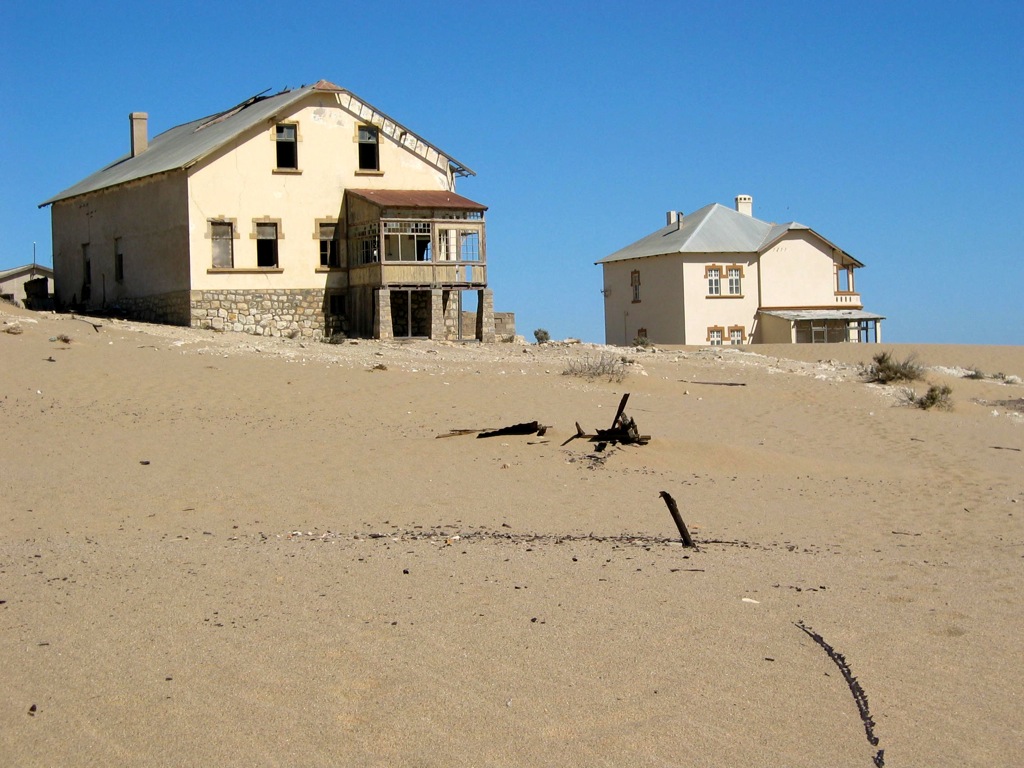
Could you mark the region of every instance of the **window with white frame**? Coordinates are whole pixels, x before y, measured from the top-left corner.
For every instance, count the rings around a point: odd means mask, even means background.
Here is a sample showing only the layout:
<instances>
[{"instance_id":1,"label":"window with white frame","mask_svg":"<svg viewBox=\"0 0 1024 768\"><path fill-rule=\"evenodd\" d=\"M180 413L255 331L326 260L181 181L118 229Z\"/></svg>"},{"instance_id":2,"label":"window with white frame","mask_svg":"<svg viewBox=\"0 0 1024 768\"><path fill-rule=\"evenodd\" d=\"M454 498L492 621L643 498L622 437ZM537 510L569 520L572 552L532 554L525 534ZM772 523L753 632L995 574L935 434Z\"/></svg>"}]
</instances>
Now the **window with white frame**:
<instances>
[{"instance_id":1,"label":"window with white frame","mask_svg":"<svg viewBox=\"0 0 1024 768\"><path fill-rule=\"evenodd\" d=\"M716 296L721 295L721 269L718 266L706 268L706 276L708 285L707 290L709 296Z\"/></svg>"},{"instance_id":2,"label":"window with white frame","mask_svg":"<svg viewBox=\"0 0 1024 768\"><path fill-rule=\"evenodd\" d=\"M730 327L729 332L730 345L743 345L745 342L745 329L742 327Z\"/></svg>"},{"instance_id":3,"label":"window with white frame","mask_svg":"<svg viewBox=\"0 0 1024 768\"><path fill-rule=\"evenodd\" d=\"M721 327L709 327L708 329L707 340L710 345L715 346L719 346L723 345L724 329Z\"/></svg>"},{"instance_id":4,"label":"window with white frame","mask_svg":"<svg viewBox=\"0 0 1024 768\"><path fill-rule=\"evenodd\" d=\"M728 294L736 296L742 295L742 269L738 266L730 266L727 270Z\"/></svg>"}]
</instances>

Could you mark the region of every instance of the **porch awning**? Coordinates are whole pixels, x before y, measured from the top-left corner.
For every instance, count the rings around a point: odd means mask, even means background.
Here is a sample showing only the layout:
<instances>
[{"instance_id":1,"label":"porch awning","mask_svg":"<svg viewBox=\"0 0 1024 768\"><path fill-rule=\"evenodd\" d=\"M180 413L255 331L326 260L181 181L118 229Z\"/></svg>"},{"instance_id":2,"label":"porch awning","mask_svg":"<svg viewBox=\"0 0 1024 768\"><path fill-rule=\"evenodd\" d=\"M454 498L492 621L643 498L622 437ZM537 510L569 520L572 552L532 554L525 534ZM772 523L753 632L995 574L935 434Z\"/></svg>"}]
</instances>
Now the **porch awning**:
<instances>
[{"instance_id":1,"label":"porch awning","mask_svg":"<svg viewBox=\"0 0 1024 768\"><path fill-rule=\"evenodd\" d=\"M800 321L815 321L838 320L851 321L876 320L885 320L884 316L862 310L853 310L837 309L835 310L759 310L760 314L768 315L781 318L791 322Z\"/></svg>"}]
</instances>

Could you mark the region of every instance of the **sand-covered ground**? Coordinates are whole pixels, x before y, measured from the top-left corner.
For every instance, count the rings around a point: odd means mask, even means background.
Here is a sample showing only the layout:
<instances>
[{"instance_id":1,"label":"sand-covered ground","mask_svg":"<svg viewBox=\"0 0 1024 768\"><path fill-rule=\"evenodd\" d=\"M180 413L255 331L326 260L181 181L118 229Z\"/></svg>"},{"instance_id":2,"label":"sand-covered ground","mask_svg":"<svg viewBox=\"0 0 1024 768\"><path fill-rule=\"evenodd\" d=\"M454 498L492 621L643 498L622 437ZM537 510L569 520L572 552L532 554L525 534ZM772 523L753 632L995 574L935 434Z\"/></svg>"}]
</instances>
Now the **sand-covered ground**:
<instances>
[{"instance_id":1,"label":"sand-covered ground","mask_svg":"<svg viewBox=\"0 0 1024 768\"><path fill-rule=\"evenodd\" d=\"M952 411L907 408L896 388L865 383L860 368L880 348L866 344L626 351L578 344L307 343L104 320L0 309L0 766L1010 766L1024 755L1024 384L1024 347L883 346L901 358L916 351L930 382L952 386ZM598 452L574 431L607 428L623 392L631 393L626 410L651 442ZM633 360L621 382L562 375L567 366L603 356ZM436 436L537 420L550 427L544 436ZM659 491L672 493L700 549L684 549Z\"/></svg>"}]
</instances>

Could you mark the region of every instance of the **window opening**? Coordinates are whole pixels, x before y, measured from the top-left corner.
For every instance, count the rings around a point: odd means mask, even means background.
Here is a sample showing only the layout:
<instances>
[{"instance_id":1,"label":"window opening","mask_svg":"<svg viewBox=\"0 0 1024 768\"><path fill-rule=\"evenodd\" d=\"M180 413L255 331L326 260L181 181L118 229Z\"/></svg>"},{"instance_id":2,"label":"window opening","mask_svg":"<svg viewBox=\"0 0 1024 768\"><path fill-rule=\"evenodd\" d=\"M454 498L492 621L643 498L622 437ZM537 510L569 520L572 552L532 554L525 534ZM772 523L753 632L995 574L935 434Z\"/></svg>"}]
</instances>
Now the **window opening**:
<instances>
[{"instance_id":1,"label":"window opening","mask_svg":"<svg viewBox=\"0 0 1024 768\"><path fill-rule=\"evenodd\" d=\"M631 273L630 283L631 283L633 297L632 300L633 303L638 303L641 301L640 296L640 274L639 270L633 270Z\"/></svg>"},{"instance_id":2,"label":"window opening","mask_svg":"<svg viewBox=\"0 0 1024 768\"><path fill-rule=\"evenodd\" d=\"M711 346L719 346L723 345L724 328L719 327L708 328L708 341Z\"/></svg>"},{"instance_id":3,"label":"window opening","mask_svg":"<svg viewBox=\"0 0 1024 768\"><path fill-rule=\"evenodd\" d=\"M217 268L233 268L233 224L229 222L211 222L212 256L212 267Z\"/></svg>"},{"instance_id":4,"label":"window opening","mask_svg":"<svg viewBox=\"0 0 1024 768\"><path fill-rule=\"evenodd\" d=\"M118 282L123 282L124 278L124 266L121 240L119 237L115 239L114 265L115 279Z\"/></svg>"},{"instance_id":5,"label":"window opening","mask_svg":"<svg viewBox=\"0 0 1024 768\"><path fill-rule=\"evenodd\" d=\"M734 327L729 329L730 345L744 345L744 327Z\"/></svg>"},{"instance_id":6,"label":"window opening","mask_svg":"<svg viewBox=\"0 0 1024 768\"><path fill-rule=\"evenodd\" d=\"M90 243L85 243L81 245L82 253L83 273L82 296L82 301L88 301L91 296L91 266Z\"/></svg>"},{"instance_id":7,"label":"window opening","mask_svg":"<svg viewBox=\"0 0 1024 768\"><path fill-rule=\"evenodd\" d=\"M847 267L836 266L837 285L836 292L852 292L852 280L851 269Z\"/></svg>"},{"instance_id":8,"label":"window opening","mask_svg":"<svg viewBox=\"0 0 1024 768\"><path fill-rule=\"evenodd\" d=\"M721 295L720 274L720 268L708 268L707 272L708 288L708 295L716 296Z\"/></svg>"},{"instance_id":9,"label":"window opening","mask_svg":"<svg viewBox=\"0 0 1024 768\"><path fill-rule=\"evenodd\" d=\"M330 223L321 223L319 226L319 239L320 263L322 267L340 267L338 244L335 238L336 230L336 224Z\"/></svg>"},{"instance_id":10,"label":"window opening","mask_svg":"<svg viewBox=\"0 0 1024 768\"><path fill-rule=\"evenodd\" d=\"M729 295L741 295L742 293L741 286L742 272L738 267L727 269L728 289Z\"/></svg>"},{"instance_id":11,"label":"window opening","mask_svg":"<svg viewBox=\"0 0 1024 768\"><path fill-rule=\"evenodd\" d=\"M376 127L363 125L358 127L358 152L359 170L367 170L374 171L379 170L379 133Z\"/></svg>"},{"instance_id":12,"label":"window opening","mask_svg":"<svg viewBox=\"0 0 1024 768\"><path fill-rule=\"evenodd\" d=\"M276 223L267 223L257 222L256 226L257 246L257 267L278 267L278 228Z\"/></svg>"},{"instance_id":13,"label":"window opening","mask_svg":"<svg viewBox=\"0 0 1024 768\"><path fill-rule=\"evenodd\" d=\"M298 169L297 156L297 145L296 124L278 124L276 128L276 143L277 169Z\"/></svg>"}]
</instances>

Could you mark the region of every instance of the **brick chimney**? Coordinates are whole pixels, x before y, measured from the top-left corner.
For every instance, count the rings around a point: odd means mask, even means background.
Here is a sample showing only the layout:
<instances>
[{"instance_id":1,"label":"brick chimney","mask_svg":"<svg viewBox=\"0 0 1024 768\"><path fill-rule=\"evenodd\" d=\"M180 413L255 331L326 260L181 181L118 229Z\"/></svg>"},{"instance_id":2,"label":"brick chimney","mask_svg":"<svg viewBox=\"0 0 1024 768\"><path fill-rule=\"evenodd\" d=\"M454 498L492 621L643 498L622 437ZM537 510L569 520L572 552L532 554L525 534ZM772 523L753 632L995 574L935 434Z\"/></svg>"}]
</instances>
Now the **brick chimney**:
<instances>
[{"instance_id":1,"label":"brick chimney","mask_svg":"<svg viewBox=\"0 0 1024 768\"><path fill-rule=\"evenodd\" d=\"M148 146L148 114L144 112L132 112L129 116L130 124L131 152L131 156L135 157L146 150Z\"/></svg>"},{"instance_id":2,"label":"brick chimney","mask_svg":"<svg viewBox=\"0 0 1024 768\"><path fill-rule=\"evenodd\" d=\"M735 208L737 212L748 216L752 216L752 212L753 198L748 195L737 195L735 198Z\"/></svg>"}]
</instances>

